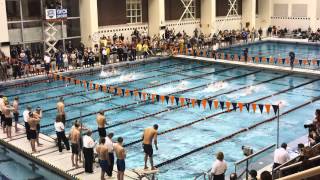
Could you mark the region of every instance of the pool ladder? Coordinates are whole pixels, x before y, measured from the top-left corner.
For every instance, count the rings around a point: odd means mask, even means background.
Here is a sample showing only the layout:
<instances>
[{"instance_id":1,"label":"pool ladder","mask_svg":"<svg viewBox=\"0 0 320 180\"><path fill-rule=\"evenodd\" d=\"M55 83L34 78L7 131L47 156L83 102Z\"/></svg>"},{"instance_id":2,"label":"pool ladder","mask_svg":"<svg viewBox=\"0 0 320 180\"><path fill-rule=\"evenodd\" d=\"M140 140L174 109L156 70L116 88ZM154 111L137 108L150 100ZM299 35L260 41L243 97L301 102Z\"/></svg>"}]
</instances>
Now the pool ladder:
<instances>
[{"instance_id":1,"label":"pool ladder","mask_svg":"<svg viewBox=\"0 0 320 180\"><path fill-rule=\"evenodd\" d=\"M213 180L213 178L210 172L211 172L211 169L206 172L204 172L194 178L194 180L199 180L203 178L203 180Z\"/></svg>"}]
</instances>

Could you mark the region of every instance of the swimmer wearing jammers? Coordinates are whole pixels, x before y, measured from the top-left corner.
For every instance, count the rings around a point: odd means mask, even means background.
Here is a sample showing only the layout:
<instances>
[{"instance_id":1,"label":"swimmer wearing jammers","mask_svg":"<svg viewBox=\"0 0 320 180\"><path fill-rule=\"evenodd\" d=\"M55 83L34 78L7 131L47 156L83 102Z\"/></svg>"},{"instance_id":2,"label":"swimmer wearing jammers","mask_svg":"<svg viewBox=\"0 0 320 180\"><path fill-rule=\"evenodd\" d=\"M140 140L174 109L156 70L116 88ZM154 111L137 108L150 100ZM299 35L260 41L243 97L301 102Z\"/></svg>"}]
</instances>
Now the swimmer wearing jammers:
<instances>
[{"instance_id":1,"label":"swimmer wearing jammers","mask_svg":"<svg viewBox=\"0 0 320 180\"><path fill-rule=\"evenodd\" d=\"M157 134L158 126L156 123L153 127L149 127L145 129L143 135L142 134L143 143L143 147L145 154L144 161L145 163L144 168L145 170L148 169L147 165L148 157L150 158L151 170L155 170L156 169L153 165L153 152L152 141L154 141L154 143L156 150L158 150L157 141Z\"/></svg>"}]
</instances>

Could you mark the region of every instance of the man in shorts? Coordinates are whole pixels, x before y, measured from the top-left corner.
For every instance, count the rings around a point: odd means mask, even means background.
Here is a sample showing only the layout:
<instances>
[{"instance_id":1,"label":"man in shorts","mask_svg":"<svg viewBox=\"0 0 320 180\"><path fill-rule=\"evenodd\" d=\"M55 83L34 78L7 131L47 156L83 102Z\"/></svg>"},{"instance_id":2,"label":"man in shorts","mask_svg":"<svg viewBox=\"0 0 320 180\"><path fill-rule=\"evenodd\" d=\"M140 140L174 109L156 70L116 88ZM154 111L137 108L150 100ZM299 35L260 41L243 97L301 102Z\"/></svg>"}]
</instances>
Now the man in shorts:
<instances>
[{"instance_id":1,"label":"man in shorts","mask_svg":"<svg viewBox=\"0 0 320 180\"><path fill-rule=\"evenodd\" d=\"M111 164L108 154L108 150L107 146L103 145L105 144L105 138L100 138L99 144L96 149L97 155L98 153L99 162L101 169L101 180L102 180L106 179L104 177L107 170Z\"/></svg>"},{"instance_id":2,"label":"man in shorts","mask_svg":"<svg viewBox=\"0 0 320 180\"><path fill-rule=\"evenodd\" d=\"M18 132L19 130L17 126L17 125L19 121L19 97L15 97L13 103L13 109L14 107L13 113L15 124L15 132Z\"/></svg>"},{"instance_id":3,"label":"man in shorts","mask_svg":"<svg viewBox=\"0 0 320 180\"><path fill-rule=\"evenodd\" d=\"M3 106L2 112L4 115L4 125L5 131L7 134L7 138L11 138L11 134L12 120L12 115L11 115L14 109L13 107L9 105L9 101L5 100L7 101L4 101L4 108Z\"/></svg>"},{"instance_id":4,"label":"man in shorts","mask_svg":"<svg viewBox=\"0 0 320 180\"><path fill-rule=\"evenodd\" d=\"M117 168L118 172L117 176L117 180L122 180L124 179L125 165L126 152L124 148L123 147L123 139L124 138L120 137L118 138L118 142L114 144L114 150L116 154L117 160Z\"/></svg>"},{"instance_id":5,"label":"man in shorts","mask_svg":"<svg viewBox=\"0 0 320 180\"><path fill-rule=\"evenodd\" d=\"M32 152L33 153L37 153L35 146L35 144L37 137L37 124L38 124L40 120L38 116L35 115L31 112L29 112L29 116L28 123L30 127L29 134L30 141Z\"/></svg>"},{"instance_id":6,"label":"man in shorts","mask_svg":"<svg viewBox=\"0 0 320 180\"><path fill-rule=\"evenodd\" d=\"M156 150L158 150L157 141L157 134L158 126L156 123L153 127L149 127L145 129L143 134L142 136L143 144L143 148L145 153L145 157L144 160L145 164L144 169L148 169L147 165L148 157L150 158L151 170L155 170L155 168L153 165L153 153L152 142L153 140L156 148Z\"/></svg>"},{"instance_id":7,"label":"man in shorts","mask_svg":"<svg viewBox=\"0 0 320 180\"><path fill-rule=\"evenodd\" d=\"M103 111L99 111L98 115L97 113L96 121L98 126L98 130L100 138L105 138L106 136L106 128L105 130L106 119L104 115L104 112Z\"/></svg>"},{"instance_id":8,"label":"man in shorts","mask_svg":"<svg viewBox=\"0 0 320 180\"><path fill-rule=\"evenodd\" d=\"M71 158L72 162L72 166L77 168L79 167L78 164L78 157L80 145L80 138L79 123L75 123L74 126L75 127L71 130L70 135L71 147L72 153Z\"/></svg>"}]
</instances>

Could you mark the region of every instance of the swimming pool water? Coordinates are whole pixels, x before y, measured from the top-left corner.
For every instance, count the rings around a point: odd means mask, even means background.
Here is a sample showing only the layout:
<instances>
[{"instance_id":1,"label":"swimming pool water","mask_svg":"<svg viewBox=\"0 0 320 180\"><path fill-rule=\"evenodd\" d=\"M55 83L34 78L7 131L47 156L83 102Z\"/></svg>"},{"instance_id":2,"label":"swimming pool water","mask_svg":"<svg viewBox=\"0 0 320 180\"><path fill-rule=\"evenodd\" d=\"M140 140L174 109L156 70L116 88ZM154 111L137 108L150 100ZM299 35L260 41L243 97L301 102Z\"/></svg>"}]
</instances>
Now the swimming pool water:
<instances>
[{"instance_id":1,"label":"swimming pool water","mask_svg":"<svg viewBox=\"0 0 320 180\"><path fill-rule=\"evenodd\" d=\"M245 45L230 47L231 48L220 49L224 52L234 54L243 54L243 49L248 48L249 50L249 56L256 57L279 57L284 58L288 57L288 52L293 51L294 51L297 59L310 59L308 60L316 59L320 59L320 56L318 52L319 46L320 45L304 44L297 43L281 42L271 42L265 41L267 42L261 42Z\"/></svg>"},{"instance_id":2,"label":"swimming pool water","mask_svg":"<svg viewBox=\"0 0 320 180\"><path fill-rule=\"evenodd\" d=\"M39 106L45 111L41 131L46 134L55 135L53 124L56 113L55 105L59 97L64 97L66 106L67 118L67 130L71 127L74 120L79 119L89 128L96 129L95 113L101 110L106 110L108 126L107 132L115 132L115 139L120 136L124 137L124 144L131 144L127 146L127 168L143 167L143 152L141 143L133 143L140 139L144 128L151 126L155 123L159 124L159 133L158 140L159 150L155 152L154 160L155 164L160 164L229 135L275 116L273 112L260 114L258 108L256 113L240 112L239 111L226 113L219 109L187 108L177 108L176 104L148 103L141 103L138 98L130 97L119 97L100 92L89 91L77 86L71 85L65 86L61 81L57 82L37 84L27 88L19 88L3 90L9 97L10 101L15 97L10 95L57 86L64 86L59 89L44 90L34 94L30 93L21 95L20 98L24 105ZM143 89L144 92L179 96L189 98L206 98L244 102L251 102L276 104L281 102L280 114L320 96L320 82L315 77L292 74L226 65L195 63L183 60L173 59L168 59L139 66L131 69L121 68L117 69L118 74L108 78L101 79L100 73L78 77L83 80L92 80L96 83L115 85L123 88L134 89ZM246 145L252 147L256 151L276 142L276 120L258 126L252 130L243 132L231 138L164 165L160 167L159 179L193 179L195 175L208 170L215 158L214 154L218 151L223 151L229 167L228 172L234 171L233 163L244 158L240 147ZM304 106L281 117L280 125L281 131L280 136L281 142L288 142L306 134L303 124L312 119L315 110L319 102L315 101L314 103ZM94 138L98 140L98 134L94 133ZM78 93L70 95L73 91ZM69 105L74 102L77 105ZM182 128L174 129L181 126Z\"/></svg>"}]
</instances>

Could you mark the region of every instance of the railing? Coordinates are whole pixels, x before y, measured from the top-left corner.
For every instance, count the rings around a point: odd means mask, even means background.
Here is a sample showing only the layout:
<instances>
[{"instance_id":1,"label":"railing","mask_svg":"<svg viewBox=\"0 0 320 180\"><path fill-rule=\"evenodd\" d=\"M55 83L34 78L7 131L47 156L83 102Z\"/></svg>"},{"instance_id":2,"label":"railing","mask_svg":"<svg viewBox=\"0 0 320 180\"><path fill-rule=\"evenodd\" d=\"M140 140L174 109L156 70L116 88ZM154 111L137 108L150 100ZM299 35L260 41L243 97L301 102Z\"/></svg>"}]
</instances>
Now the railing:
<instances>
[{"instance_id":1,"label":"railing","mask_svg":"<svg viewBox=\"0 0 320 180\"><path fill-rule=\"evenodd\" d=\"M273 144L249 156L244 159L239 161L234 164L235 166L235 172L238 176L239 179L244 179L248 180L248 174L250 169L259 169L267 164L271 164L273 161L272 154L274 151L276 147L276 144ZM259 163L256 162L259 160L263 160L264 164L260 164L262 167L258 167L259 165Z\"/></svg>"},{"instance_id":2,"label":"railing","mask_svg":"<svg viewBox=\"0 0 320 180\"><path fill-rule=\"evenodd\" d=\"M206 172L204 172L194 178L194 180L198 180L199 178L199 180L203 178L203 180L211 180L212 179L211 172L210 174L211 169L210 169Z\"/></svg>"}]
</instances>

